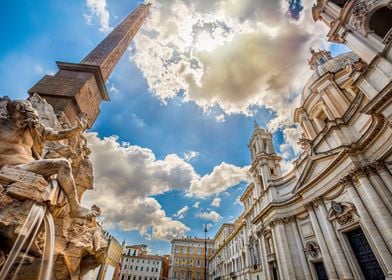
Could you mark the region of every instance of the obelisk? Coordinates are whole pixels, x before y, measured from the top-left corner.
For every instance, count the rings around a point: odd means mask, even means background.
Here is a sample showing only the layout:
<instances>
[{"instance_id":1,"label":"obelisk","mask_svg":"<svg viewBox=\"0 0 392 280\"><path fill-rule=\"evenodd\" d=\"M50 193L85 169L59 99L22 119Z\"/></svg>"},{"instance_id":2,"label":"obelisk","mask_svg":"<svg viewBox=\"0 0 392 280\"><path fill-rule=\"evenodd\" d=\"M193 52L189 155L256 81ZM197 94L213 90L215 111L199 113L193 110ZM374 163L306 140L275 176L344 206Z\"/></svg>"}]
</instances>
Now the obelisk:
<instances>
[{"instance_id":1,"label":"obelisk","mask_svg":"<svg viewBox=\"0 0 392 280\"><path fill-rule=\"evenodd\" d=\"M63 113L70 123L81 113L86 113L89 119L90 128L100 113L99 105L103 100L108 101L109 97L105 84L116 65L139 30L149 13L150 4L141 4L130 14L93 50L79 63L57 62L59 70L55 75L46 75L27 92L31 95L37 93L47 101L54 109L56 113Z\"/></svg>"}]
</instances>

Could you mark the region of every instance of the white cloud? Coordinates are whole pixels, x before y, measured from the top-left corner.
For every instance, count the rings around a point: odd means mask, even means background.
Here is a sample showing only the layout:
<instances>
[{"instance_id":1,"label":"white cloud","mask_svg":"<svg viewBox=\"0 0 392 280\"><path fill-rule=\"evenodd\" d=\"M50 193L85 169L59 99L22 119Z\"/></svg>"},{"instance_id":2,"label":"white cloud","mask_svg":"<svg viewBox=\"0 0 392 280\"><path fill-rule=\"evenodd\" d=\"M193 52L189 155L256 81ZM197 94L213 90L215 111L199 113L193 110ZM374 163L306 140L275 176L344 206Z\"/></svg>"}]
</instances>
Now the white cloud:
<instances>
[{"instance_id":1,"label":"white cloud","mask_svg":"<svg viewBox=\"0 0 392 280\"><path fill-rule=\"evenodd\" d=\"M219 166L215 166L212 172L198 179L194 179L192 182L187 195L191 196L195 195L201 197L207 197L216 194L224 192L231 187L245 181L249 181L248 172L249 166L239 167L223 162Z\"/></svg>"},{"instance_id":2,"label":"white cloud","mask_svg":"<svg viewBox=\"0 0 392 280\"><path fill-rule=\"evenodd\" d=\"M198 209L200 205L200 201L198 201L194 203L192 207L197 209L197 207Z\"/></svg>"},{"instance_id":3,"label":"white cloud","mask_svg":"<svg viewBox=\"0 0 392 280\"><path fill-rule=\"evenodd\" d=\"M185 155L183 157L185 161L190 161L190 160L199 156L199 152L194 151L190 151L183 154Z\"/></svg>"},{"instance_id":4,"label":"white cloud","mask_svg":"<svg viewBox=\"0 0 392 280\"><path fill-rule=\"evenodd\" d=\"M222 218L220 214L215 211L211 211L209 212L202 212L197 215L197 217L205 220L209 220L215 222L216 222Z\"/></svg>"},{"instance_id":5,"label":"white cloud","mask_svg":"<svg viewBox=\"0 0 392 280\"><path fill-rule=\"evenodd\" d=\"M283 159L280 163L281 168L282 172L282 174L285 174L292 170L294 166L293 165L291 161L289 160L287 160Z\"/></svg>"},{"instance_id":6,"label":"white cloud","mask_svg":"<svg viewBox=\"0 0 392 280\"><path fill-rule=\"evenodd\" d=\"M167 216L158 201L150 196L163 193L171 189L186 189L192 180L197 177L193 167L174 154L169 154L162 160L157 160L151 150L123 143L118 143L116 137L110 137L102 139L98 138L96 133L87 133L89 145L92 152L91 157L94 169L95 183L94 181L95 190L86 193L85 198L87 204L98 204L102 209L107 227L117 225L121 230L139 230L141 234L149 238L167 240L184 235L189 229L186 225Z\"/></svg>"},{"instance_id":7,"label":"white cloud","mask_svg":"<svg viewBox=\"0 0 392 280\"><path fill-rule=\"evenodd\" d=\"M183 219L185 215L188 211L190 208L188 206L184 206L184 207L177 211L178 212L174 214L173 217L175 217L179 219Z\"/></svg>"},{"instance_id":8,"label":"white cloud","mask_svg":"<svg viewBox=\"0 0 392 280\"><path fill-rule=\"evenodd\" d=\"M293 112L299 101L298 96L310 72L306 59L309 55L309 47L322 47L325 42L326 27L319 23L314 23L310 11L314 1L308 0L302 1L303 10L300 15L294 11L289 11L288 1L263 0L255 1L250 0L232 1L206 0L197 1L185 0L154 0L149 21L135 39L135 52L133 58L138 67L142 70L151 91L163 102L180 94L184 94L184 101L193 101L205 110L217 105L227 114L238 113L250 115L253 107L264 106L273 110L277 116L267 125L272 131L284 127L291 127ZM217 116L216 121L223 121L222 116ZM289 145L297 146L294 141Z\"/></svg>"},{"instance_id":9,"label":"white cloud","mask_svg":"<svg viewBox=\"0 0 392 280\"><path fill-rule=\"evenodd\" d=\"M221 114L217 116L216 115L215 120L218 122L225 122L225 115L223 114Z\"/></svg>"},{"instance_id":10,"label":"white cloud","mask_svg":"<svg viewBox=\"0 0 392 280\"><path fill-rule=\"evenodd\" d=\"M107 5L106 0L86 0L86 5L88 9L89 10L85 13L83 15L87 22L87 23L91 25L94 19L98 19L100 26L99 31L104 32L102 33L107 33L112 30L112 29L109 24L109 19L110 17Z\"/></svg>"},{"instance_id":11,"label":"white cloud","mask_svg":"<svg viewBox=\"0 0 392 280\"><path fill-rule=\"evenodd\" d=\"M83 203L89 205L96 204L101 207L105 224L109 227L115 226L122 230L137 230L147 238L167 240L184 235L189 229L185 224L167 216L158 201L152 196L164 193L173 189L182 190L193 195L207 197L225 190L246 179L246 171L248 167L241 168L224 163L214 168L211 174L201 176L195 172L193 166L175 154L168 154L162 160L158 160L150 149L119 142L117 137L99 138L96 133L87 133L89 147L92 152L90 157L94 168L94 190L86 193ZM189 207L185 206L172 217L180 219L189 211ZM191 207L198 208L200 204L199 200ZM217 218L213 211L209 213L211 218ZM210 184L212 188L207 188Z\"/></svg>"},{"instance_id":12,"label":"white cloud","mask_svg":"<svg viewBox=\"0 0 392 280\"><path fill-rule=\"evenodd\" d=\"M243 205L240 199L241 197L241 195L237 196L237 197L235 201L235 204L242 205Z\"/></svg>"},{"instance_id":13,"label":"white cloud","mask_svg":"<svg viewBox=\"0 0 392 280\"><path fill-rule=\"evenodd\" d=\"M216 198L215 197L211 203L211 206L218 207L220 207L221 202L221 198L217 197Z\"/></svg>"}]
</instances>

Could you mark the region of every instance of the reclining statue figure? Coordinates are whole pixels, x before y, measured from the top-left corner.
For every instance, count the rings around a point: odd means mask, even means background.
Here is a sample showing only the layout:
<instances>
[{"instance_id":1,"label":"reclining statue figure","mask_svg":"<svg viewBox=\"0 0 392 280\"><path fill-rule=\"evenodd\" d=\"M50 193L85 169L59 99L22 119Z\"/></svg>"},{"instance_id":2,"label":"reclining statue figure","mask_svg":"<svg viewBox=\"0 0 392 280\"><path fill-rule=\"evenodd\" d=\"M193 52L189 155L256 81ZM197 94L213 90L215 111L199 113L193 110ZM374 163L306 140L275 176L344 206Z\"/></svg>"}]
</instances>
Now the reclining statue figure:
<instances>
[{"instance_id":1,"label":"reclining statue figure","mask_svg":"<svg viewBox=\"0 0 392 280\"><path fill-rule=\"evenodd\" d=\"M77 120L76 126L72 128L57 131L47 127L40 123L38 114L29 100L10 100L8 97L0 98L0 168L7 165L42 175L46 179L53 175L57 175L57 180L60 186L65 193L70 206L70 216L73 218L85 218L90 219L100 214L94 208L90 210L79 203L71 166L68 160L64 158L50 159L44 159L41 157L45 141L56 141L70 138L75 136L86 128L87 124L87 120L83 118Z\"/></svg>"}]
</instances>

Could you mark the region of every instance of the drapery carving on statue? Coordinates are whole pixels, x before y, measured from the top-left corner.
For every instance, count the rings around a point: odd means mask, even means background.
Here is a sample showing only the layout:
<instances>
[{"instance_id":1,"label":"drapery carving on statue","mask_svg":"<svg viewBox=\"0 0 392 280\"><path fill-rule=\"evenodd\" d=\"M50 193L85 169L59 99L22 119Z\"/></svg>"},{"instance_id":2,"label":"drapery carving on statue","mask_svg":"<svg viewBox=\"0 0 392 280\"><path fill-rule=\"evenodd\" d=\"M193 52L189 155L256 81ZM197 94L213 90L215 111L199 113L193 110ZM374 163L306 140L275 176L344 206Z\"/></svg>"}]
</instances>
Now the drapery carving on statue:
<instances>
[{"instance_id":1,"label":"drapery carving on statue","mask_svg":"<svg viewBox=\"0 0 392 280\"><path fill-rule=\"evenodd\" d=\"M71 164L67 159L61 158L49 159L51 158L42 158L44 145L45 141L57 141L71 138L81 133L87 127L87 120L83 118L78 120L74 127L68 129L56 130L48 127L41 123L37 112L33 107L30 101L26 100L10 100L8 97L0 98L0 168L6 166L11 166L17 169L41 175L47 179L53 176L57 176L57 180L61 188L65 192L70 208L70 217L86 218L90 219L98 214L95 210L84 207L80 204L77 194L75 182L72 172Z\"/></svg>"}]
</instances>

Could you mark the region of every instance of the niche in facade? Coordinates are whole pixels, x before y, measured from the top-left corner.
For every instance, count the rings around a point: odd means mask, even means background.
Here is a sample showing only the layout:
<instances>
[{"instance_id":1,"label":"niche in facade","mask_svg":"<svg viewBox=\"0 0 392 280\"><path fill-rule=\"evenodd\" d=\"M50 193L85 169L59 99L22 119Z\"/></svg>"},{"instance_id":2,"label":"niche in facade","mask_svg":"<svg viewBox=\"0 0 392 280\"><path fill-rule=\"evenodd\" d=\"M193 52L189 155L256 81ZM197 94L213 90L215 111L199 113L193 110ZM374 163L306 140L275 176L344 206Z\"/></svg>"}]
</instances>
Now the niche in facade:
<instances>
[{"instance_id":1,"label":"niche in facade","mask_svg":"<svg viewBox=\"0 0 392 280\"><path fill-rule=\"evenodd\" d=\"M381 38L383 39L385 38L392 27L392 9L386 6L379 9L374 13L372 15L369 21L369 29L372 31Z\"/></svg>"}]
</instances>

